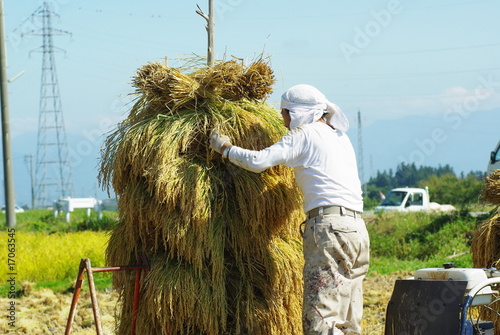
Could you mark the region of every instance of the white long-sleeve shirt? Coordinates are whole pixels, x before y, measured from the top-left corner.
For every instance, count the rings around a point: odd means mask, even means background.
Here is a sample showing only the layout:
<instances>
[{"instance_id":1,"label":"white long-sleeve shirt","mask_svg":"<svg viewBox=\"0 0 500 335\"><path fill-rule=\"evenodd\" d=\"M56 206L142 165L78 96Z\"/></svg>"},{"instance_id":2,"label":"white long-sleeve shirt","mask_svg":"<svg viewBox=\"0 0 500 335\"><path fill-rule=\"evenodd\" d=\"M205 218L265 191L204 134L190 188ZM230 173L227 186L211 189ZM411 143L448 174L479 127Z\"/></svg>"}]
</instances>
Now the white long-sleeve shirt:
<instances>
[{"instance_id":1,"label":"white long-sleeve shirt","mask_svg":"<svg viewBox=\"0 0 500 335\"><path fill-rule=\"evenodd\" d=\"M362 194L354 150L348 137L345 133L335 130L323 122L314 122L293 129L278 142L267 148L259 151L248 150L233 145L227 157L231 162L247 170L258 173L270 167L280 164L294 168L296 181L304 197L304 211L306 212L319 206L338 205L357 211L362 212L363 208Z\"/></svg>"}]
</instances>

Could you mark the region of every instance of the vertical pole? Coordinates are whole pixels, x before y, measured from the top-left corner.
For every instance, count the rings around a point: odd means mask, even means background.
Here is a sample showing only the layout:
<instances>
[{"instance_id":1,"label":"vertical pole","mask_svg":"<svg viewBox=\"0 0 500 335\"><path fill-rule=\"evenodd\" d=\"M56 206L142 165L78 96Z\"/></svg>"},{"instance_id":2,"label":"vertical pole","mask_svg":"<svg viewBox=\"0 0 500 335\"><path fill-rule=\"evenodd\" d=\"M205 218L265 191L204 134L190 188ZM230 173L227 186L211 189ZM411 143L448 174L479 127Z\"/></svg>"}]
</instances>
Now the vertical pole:
<instances>
[{"instance_id":1,"label":"vertical pole","mask_svg":"<svg viewBox=\"0 0 500 335\"><path fill-rule=\"evenodd\" d=\"M136 333L136 323L139 304L140 298L140 287L141 273L142 269L137 269L136 272L135 284L134 289L134 298L132 314L131 333L133 335L137 334Z\"/></svg>"},{"instance_id":2,"label":"vertical pole","mask_svg":"<svg viewBox=\"0 0 500 335\"><path fill-rule=\"evenodd\" d=\"M6 52L4 32L3 7L3 1L0 0L0 81L1 110L2 126L3 159L5 189L6 211L6 220L7 226L12 228L16 227L15 204L14 187L12 161L9 118L8 99L8 84L6 69Z\"/></svg>"},{"instance_id":3,"label":"vertical pole","mask_svg":"<svg viewBox=\"0 0 500 335\"><path fill-rule=\"evenodd\" d=\"M85 259L85 264L89 283L89 287L94 317L95 322L96 332L97 335L103 335L100 317L99 306L98 306L96 290L93 276L93 272L90 259Z\"/></svg>"},{"instance_id":4,"label":"vertical pole","mask_svg":"<svg viewBox=\"0 0 500 335\"><path fill-rule=\"evenodd\" d=\"M214 2L213 0L209 0L209 7L208 22L207 26L208 40L207 64L211 68L214 64L214 32L215 28L214 17L215 14L214 9Z\"/></svg>"},{"instance_id":5,"label":"vertical pole","mask_svg":"<svg viewBox=\"0 0 500 335\"><path fill-rule=\"evenodd\" d=\"M358 164L359 176L364 196L367 196L367 187L365 182L364 167L364 158L363 145L362 126L361 113L358 109L357 117L358 125Z\"/></svg>"},{"instance_id":6,"label":"vertical pole","mask_svg":"<svg viewBox=\"0 0 500 335\"><path fill-rule=\"evenodd\" d=\"M209 0L209 14L207 15L202 11L199 5L197 5L198 9L196 13L203 17L207 23L205 27L207 32L208 37L207 58L207 66L212 67L215 61L214 58L214 33L215 27L214 18L215 14L214 7L214 0Z\"/></svg>"},{"instance_id":7,"label":"vertical pole","mask_svg":"<svg viewBox=\"0 0 500 335\"><path fill-rule=\"evenodd\" d=\"M27 163L29 172L30 174L31 194L31 209L34 209L35 203L35 198L34 183L34 179L33 160L33 155L31 154L25 156L25 162Z\"/></svg>"},{"instance_id":8,"label":"vertical pole","mask_svg":"<svg viewBox=\"0 0 500 335\"><path fill-rule=\"evenodd\" d=\"M30 167L31 185L31 208L34 209L35 207L35 195L34 178L33 159L33 155L30 155Z\"/></svg>"},{"instance_id":9,"label":"vertical pole","mask_svg":"<svg viewBox=\"0 0 500 335\"><path fill-rule=\"evenodd\" d=\"M79 270L75 287L74 292L67 323L65 333L65 335L69 335L71 331L72 325L74 318L74 314L76 307L80 294L84 275L84 272L86 267L86 263L84 259L82 259L80 263Z\"/></svg>"}]
</instances>

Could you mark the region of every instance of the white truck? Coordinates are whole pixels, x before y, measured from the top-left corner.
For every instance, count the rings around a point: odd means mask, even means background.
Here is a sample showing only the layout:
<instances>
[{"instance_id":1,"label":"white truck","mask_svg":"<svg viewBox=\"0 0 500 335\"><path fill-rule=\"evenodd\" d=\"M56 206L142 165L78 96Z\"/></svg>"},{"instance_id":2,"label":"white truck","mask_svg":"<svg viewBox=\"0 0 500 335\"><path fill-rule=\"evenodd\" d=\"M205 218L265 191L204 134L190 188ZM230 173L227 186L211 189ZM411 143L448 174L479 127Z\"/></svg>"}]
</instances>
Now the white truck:
<instances>
[{"instance_id":1,"label":"white truck","mask_svg":"<svg viewBox=\"0 0 500 335\"><path fill-rule=\"evenodd\" d=\"M491 152L489 162L487 169L487 174L491 174L494 170L500 169L500 140L499 143L497 145L495 150Z\"/></svg>"},{"instance_id":2,"label":"white truck","mask_svg":"<svg viewBox=\"0 0 500 335\"><path fill-rule=\"evenodd\" d=\"M407 188L395 188L390 191L380 205L375 207L375 212L388 211L408 212L421 211L428 211L451 212L457 210L453 205L441 205L434 202L430 202L429 197L429 192L427 186L425 189L421 188Z\"/></svg>"}]
</instances>

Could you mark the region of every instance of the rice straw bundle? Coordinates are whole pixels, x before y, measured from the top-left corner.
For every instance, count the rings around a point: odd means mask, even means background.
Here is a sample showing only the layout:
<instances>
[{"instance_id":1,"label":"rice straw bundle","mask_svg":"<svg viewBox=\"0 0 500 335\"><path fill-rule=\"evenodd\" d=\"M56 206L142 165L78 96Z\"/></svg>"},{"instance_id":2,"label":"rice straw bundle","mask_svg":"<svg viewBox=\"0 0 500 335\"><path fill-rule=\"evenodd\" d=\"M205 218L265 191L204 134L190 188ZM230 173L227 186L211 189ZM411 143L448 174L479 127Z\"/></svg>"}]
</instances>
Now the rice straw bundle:
<instances>
[{"instance_id":1,"label":"rice straw bundle","mask_svg":"<svg viewBox=\"0 0 500 335\"><path fill-rule=\"evenodd\" d=\"M110 265L135 264L140 255L147 255L152 269L142 281L141 301L137 321L137 333L146 334L194 334L218 335L223 334L301 334L302 257L298 228L303 219L300 194L294 182L292 170L280 165L259 174L248 172L225 161L208 147L208 135L213 127L229 135L233 144L256 150L271 145L285 133L281 118L277 112L262 101L270 93L274 79L271 68L261 59L247 67L236 61L222 62L213 67L186 74L160 63L151 63L139 69L133 81L138 97L127 118L108 137L102 151L100 181L106 187L113 187L118 198L120 222L112 233L107 250L107 260ZM134 274L118 272L114 276L114 286L122 293L123 307L120 316L118 334L130 334L131 307L133 302Z\"/></svg>"},{"instance_id":2,"label":"rice straw bundle","mask_svg":"<svg viewBox=\"0 0 500 335\"><path fill-rule=\"evenodd\" d=\"M482 223L474 236L471 247L472 254L473 258L474 266L480 268L486 268L495 267L500 268L500 213L498 212Z\"/></svg>"},{"instance_id":3,"label":"rice straw bundle","mask_svg":"<svg viewBox=\"0 0 500 335\"><path fill-rule=\"evenodd\" d=\"M482 197L487 201L492 204L496 205L500 205L500 169L498 169L486 177L486 184L481 193Z\"/></svg>"},{"instance_id":4,"label":"rice straw bundle","mask_svg":"<svg viewBox=\"0 0 500 335\"><path fill-rule=\"evenodd\" d=\"M482 223L477 230L472 241L471 250L474 267L479 268L489 268L493 267L500 268L500 182L500 170L497 170L487 177L485 185L481 193L482 197L489 202L497 206L490 218ZM493 320L495 323L495 334L500 335L500 317L494 312L487 310L482 317L488 320ZM500 310L500 303L496 302L494 306L490 306L495 310Z\"/></svg>"},{"instance_id":5,"label":"rice straw bundle","mask_svg":"<svg viewBox=\"0 0 500 335\"><path fill-rule=\"evenodd\" d=\"M499 209L500 203L500 170L497 170L485 178L485 185L481 193L482 197L491 204L497 205L497 208L493 211L493 215L487 220L481 224L473 238L471 248L474 264L477 267L487 267L500 266L500 213Z\"/></svg>"}]
</instances>

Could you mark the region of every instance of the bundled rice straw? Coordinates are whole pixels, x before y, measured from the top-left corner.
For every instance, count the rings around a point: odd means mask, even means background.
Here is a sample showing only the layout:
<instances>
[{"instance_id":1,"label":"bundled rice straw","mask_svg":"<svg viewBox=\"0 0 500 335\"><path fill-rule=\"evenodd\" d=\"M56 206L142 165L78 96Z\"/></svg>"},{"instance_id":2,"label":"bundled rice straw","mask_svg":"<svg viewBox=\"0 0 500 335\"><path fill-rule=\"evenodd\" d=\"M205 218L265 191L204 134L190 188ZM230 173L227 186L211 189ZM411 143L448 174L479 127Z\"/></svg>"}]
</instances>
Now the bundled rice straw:
<instances>
[{"instance_id":1,"label":"bundled rice straw","mask_svg":"<svg viewBox=\"0 0 500 335\"><path fill-rule=\"evenodd\" d=\"M118 198L120 222L112 233L107 251L108 265L136 264L139 255L147 255L152 268L143 280L137 327L138 334L204 334L209 335L232 334L301 334L302 257L298 228L303 219L300 194L294 182L292 170L280 165L259 174L248 172L225 161L208 147L208 135L213 127L231 136L232 144L255 150L271 145L285 133L281 118L275 110L262 102L271 92L274 76L268 65L261 58L247 67L236 61L222 62L213 67L186 74L160 63L150 63L139 69L133 81L138 97L128 116L107 139L102 152L100 179L102 186L113 187ZM122 294L123 306L119 320L118 334L130 334L134 273L119 272L114 275L114 286Z\"/></svg>"},{"instance_id":2,"label":"bundled rice straw","mask_svg":"<svg viewBox=\"0 0 500 335\"><path fill-rule=\"evenodd\" d=\"M490 218L481 224L474 237L471 248L474 264L477 267L487 267L500 266L500 212L498 206ZM485 200L494 205L500 206L500 170L496 170L491 174L486 177L485 185L481 193L481 195Z\"/></svg>"},{"instance_id":3,"label":"bundled rice straw","mask_svg":"<svg viewBox=\"0 0 500 335\"><path fill-rule=\"evenodd\" d=\"M498 212L482 223L474 236L471 247L474 265L475 267L482 268L488 268L495 267L500 268L500 213Z\"/></svg>"},{"instance_id":4,"label":"bundled rice straw","mask_svg":"<svg viewBox=\"0 0 500 335\"><path fill-rule=\"evenodd\" d=\"M477 268L489 268L493 267L500 268L500 213L499 209L500 203L500 170L497 170L486 178L486 182L481 194L483 198L492 204L498 205L492 216L481 224L473 238L471 249L474 266ZM495 334L500 335L500 317L495 313L488 310L483 316L489 320L495 320ZM500 310L500 303L497 302L495 306L492 306L494 310Z\"/></svg>"},{"instance_id":5,"label":"bundled rice straw","mask_svg":"<svg viewBox=\"0 0 500 335\"><path fill-rule=\"evenodd\" d=\"M500 205L500 168L486 177L486 183L481 193L482 197L487 201L492 204L496 205Z\"/></svg>"}]
</instances>

